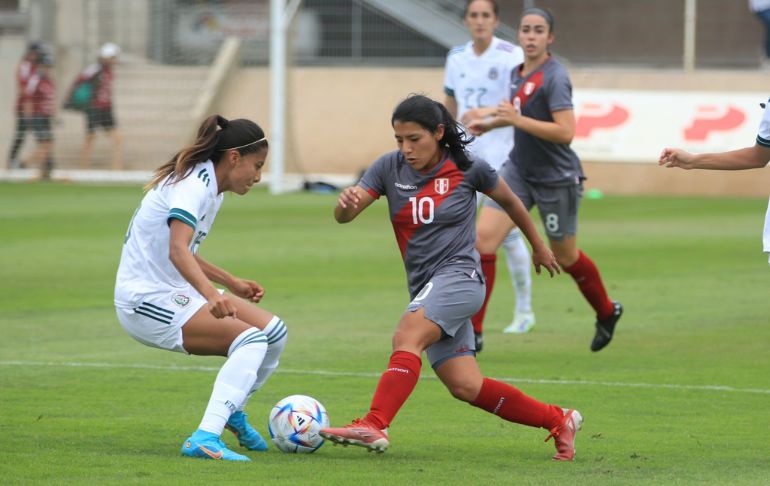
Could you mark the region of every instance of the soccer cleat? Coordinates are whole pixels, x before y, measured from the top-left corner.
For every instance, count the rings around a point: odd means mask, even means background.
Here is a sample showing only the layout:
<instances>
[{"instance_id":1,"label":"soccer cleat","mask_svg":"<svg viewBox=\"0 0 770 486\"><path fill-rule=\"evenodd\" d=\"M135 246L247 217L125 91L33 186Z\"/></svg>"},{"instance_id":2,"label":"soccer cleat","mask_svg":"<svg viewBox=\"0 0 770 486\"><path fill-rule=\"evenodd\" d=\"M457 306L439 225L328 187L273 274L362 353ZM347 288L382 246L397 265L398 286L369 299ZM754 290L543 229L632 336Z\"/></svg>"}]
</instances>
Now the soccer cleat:
<instances>
[{"instance_id":1,"label":"soccer cleat","mask_svg":"<svg viewBox=\"0 0 770 486\"><path fill-rule=\"evenodd\" d=\"M186 440L185 440L181 449L181 455L189 457L218 460L241 461L250 461L250 458L234 452L227 448L225 444L215 434L199 430Z\"/></svg>"},{"instance_id":2,"label":"soccer cleat","mask_svg":"<svg viewBox=\"0 0 770 486\"><path fill-rule=\"evenodd\" d=\"M477 333L474 333L475 348L475 352L479 354L482 350L483 346L483 336L481 332Z\"/></svg>"},{"instance_id":3,"label":"soccer cleat","mask_svg":"<svg viewBox=\"0 0 770 486\"><path fill-rule=\"evenodd\" d=\"M575 453L575 438L576 434L582 427L583 420L582 416L578 411L571 409L568 410L564 409L564 415L560 424L550 429L550 434L545 438L546 443L550 438L554 438L557 454L553 456L553 460L564 461L570 461L574 459Z\"/></svg>"},{"instance_id":4,"label":"soccer cleat","mask_svg":"<svg viewBox=\"0 0 770 486\"><path fill-rule=\"evenodd\" d=\"M324 438L336 444L349 445L355 445L367 448L370 451L375 451L379 453L385 452L389 446L389 442L387 434L387 429L381 430L374 426L364 419L356 419L350 424L341 428L324 428L320 430L320 435Z\"/></svg>"},{"instance_id":5,"label":"soccer cleat","mask_svg":"<svg viewBox=\"0 0 770 486\"><path fill-rule=\"evenodd\" d=\"M531 312L516 312L513 320L510 325L503 329L503 333L515 333L517 334L526 333L531 330L535 323L535 315Z\"/></svg>"},{"instance_id":6,"label":"soccer cleat","mask_svg":"<svg viewBox=\"0 0 770 486\"><path fill-rule=\"evenodd\" d=\"M596 326L596 332L591 344L591 350L595 352L600 350L609 344L613 336L615 327L623 312L623 307L621 303L616 301L613 301L614 310L611 316L606 319L602 320L597 319L595 326Z\"/></svg>"},{"instance_id":7,"label":"soccer cleat","mask_svg":"<svg viewBox=\"0 0 770 486\"><path fill-rule=\"evenodd\" d=\"M236 437L241 446L254 451L264 451L268 449L268 444L262 437L247 421L247 414L242 411L236 411L229 418L225 428L231 431Z\"/></svg>"}]
</instances>

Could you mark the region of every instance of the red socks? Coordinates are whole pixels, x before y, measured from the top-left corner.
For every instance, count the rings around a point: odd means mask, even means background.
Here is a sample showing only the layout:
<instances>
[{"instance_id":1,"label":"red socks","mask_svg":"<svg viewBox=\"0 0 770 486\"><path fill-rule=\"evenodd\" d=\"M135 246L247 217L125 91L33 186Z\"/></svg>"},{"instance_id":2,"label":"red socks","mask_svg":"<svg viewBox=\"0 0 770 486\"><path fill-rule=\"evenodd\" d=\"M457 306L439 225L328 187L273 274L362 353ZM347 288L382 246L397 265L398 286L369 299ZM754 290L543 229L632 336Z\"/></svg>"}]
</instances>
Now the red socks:
<instances>
[{"instance_id":1,"label":"red socks","mask_svg":"<svg viewBox=\"0 0 770 486\"><path fill-rule=\"evenodd\" d=\"M591 259L580 250L578 250L579 254L577 261L568 268L563 269L572 276L585 298L595 311L599 319L605 319L611 316L614 311L614 306L606 291L597 267Z\"/></svg>"},{"instance_id":2,"label":"red socks","mask_svg":"<svg viewBox=\"0 0 770 486\"><path fill-rule=\"evenodd\" d=\"M484 378L481 390L477 398L470 404L498 416L505 420L534 427L550 429L559 424L563 416L563 411L560 407L543 403L531 398L512 386L505 383L488 378Z\"/></svg>"},{"instance_id":3,"label":"red socks","mask_svg":"<svg viewBox=\"0 0 770 486\"><path fill-rule=\"evenodd\" d=\"M487 307L494 285L496 270L496 254L481 254L481 268L485 278L486 294L482 305L478 312L472 317L472 322L475 334L480 334L482 331L484 319Z\"/></svg>"},{"instance_id":4,"label":"red socks","mask_svg":"<svg viewBox=\"0 0 770 486\"><path fill-rule=\"evenodd\" d=\"M371 403L370 411L364 419L381 429L387 428L394 417L412 392L418 380L421 367L421 360L419 356L405 351L396 351L391 355L387 370L382 375Z\"/></svg>"}]
</instances>

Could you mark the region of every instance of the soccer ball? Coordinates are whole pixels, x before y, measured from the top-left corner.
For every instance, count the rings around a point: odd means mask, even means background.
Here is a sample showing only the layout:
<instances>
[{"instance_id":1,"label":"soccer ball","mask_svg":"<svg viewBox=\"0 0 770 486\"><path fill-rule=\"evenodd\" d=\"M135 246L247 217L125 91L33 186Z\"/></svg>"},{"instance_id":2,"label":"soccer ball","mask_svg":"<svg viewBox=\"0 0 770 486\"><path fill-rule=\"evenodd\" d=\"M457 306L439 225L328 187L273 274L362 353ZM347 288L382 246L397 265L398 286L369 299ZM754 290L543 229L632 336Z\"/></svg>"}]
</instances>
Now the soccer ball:
<instances>
[{"instance_id":1,"label":"soccer ball","mask_svg":"<svg viewBox=\"0 0 770 486\"><path fill-rule=\"evenodd\" d=\"M280 400L270 412L268 424L270 437L277 448L284 452L291 453L312 453L323 445L324 440L319 433L321 429L329 426L329 421L327 413L323 405L312 397L301 395L293 395Z\"/></svg>"}]
</instances>

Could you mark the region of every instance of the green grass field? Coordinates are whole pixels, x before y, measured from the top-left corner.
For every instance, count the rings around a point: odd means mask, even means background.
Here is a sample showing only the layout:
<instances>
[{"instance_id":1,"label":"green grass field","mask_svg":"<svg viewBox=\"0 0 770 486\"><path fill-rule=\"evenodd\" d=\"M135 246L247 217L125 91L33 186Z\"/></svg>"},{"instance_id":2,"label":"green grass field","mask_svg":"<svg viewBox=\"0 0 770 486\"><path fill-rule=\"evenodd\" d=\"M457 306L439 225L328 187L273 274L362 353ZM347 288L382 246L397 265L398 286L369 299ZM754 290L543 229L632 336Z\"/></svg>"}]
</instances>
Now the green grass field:
<instances>
[{"instance_id":1,"label":"green grass field","mask_svg":"<svg viewBox=\"0 0 770 486\"><path fill-rule=\"evenodd\" d=\"M574 463L552 463L553 446L542 442L548 432L511 424L451 398L424 363L422 380L390 429L391 449L383 455L326 444L313 455L248 452L253 463L230 463L185 459L178 454L181 443L197 426L222 359L185 356L148 348L132 340L118 325L112 306L114 276L127 223L142 194L140 187L49 184L0 184L0 479L1 483L314 484L766 484L770 483L770 298L770 273L760 236L766 200L645 197L613 197L584 201L580 224L581 247L598 263L611 294L627 307L612 345L595 355L588 348L593 332L593 315L569 276L535 278L534 301L538 324L528 336L503 335L500 331L510 321L513 296L503 264L488 315L485 348L478 361L487 375L508 381L540 400L580 409L585 418ZM252 400L247 410L263 435L271 405L288 394L310 394L326 405L333 425L341 425L364 413L390 352L390 335L408 299L403 268L383 201L348 226L332 221L333 196L297 193L273 198L261 189L244 197L228 196L212 233L200 250L203 256L236 274L258 280L268 290L262 306L283 317L289 327L289 343L277 373ZM241 453L231 435L224 439Z\"/></svg>"}]
</instances>

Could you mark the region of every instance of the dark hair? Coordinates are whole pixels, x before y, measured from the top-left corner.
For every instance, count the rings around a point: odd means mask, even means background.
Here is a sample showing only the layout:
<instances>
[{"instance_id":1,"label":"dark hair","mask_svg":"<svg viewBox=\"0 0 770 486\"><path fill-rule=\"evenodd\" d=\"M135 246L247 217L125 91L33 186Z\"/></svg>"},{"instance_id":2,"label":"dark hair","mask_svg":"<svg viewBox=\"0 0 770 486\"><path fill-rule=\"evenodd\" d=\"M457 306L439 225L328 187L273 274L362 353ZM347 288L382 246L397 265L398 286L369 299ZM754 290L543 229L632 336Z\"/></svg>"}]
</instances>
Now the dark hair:
<instances>
[{"instance_id":1,"label":"dark hair","mask_svg":"<svg viewBox=\"0 0 770 486\"><path fill-rule=\"evenodd\" d=\"M442 124L444 128L444 134L439 142L441 146L447 148L459 169L464 171L470 168L472 163L465 150L465 146L473 140L473 136L468 136L451 114L443 105L423 95L411 94L396 107L393 113L391 121L392 127L396 121L405 122L415 122L431 133L435 133Z\"/></svg>"},{"instance_id":2,"label":"dark hair","mask_svg":"<svg viewBox=\"0 0 770 486\"><path fill-rule=\"evenodd\" d=\"M521 19L528 15L536 15L540 16L545 19L549 27L549 32L552 33L554 32L555 23L553 14L546 10L539 8L535 7L531 7L526 9L523 11L519 21L519 27L521 24Z\"/></svg>"},{"instance_id":3,"label":"dark hair","mask_svg":"<svg viewBox=\"0 0 770 486\"><path fill-rule=\"evenodd\" d=\"M149 190L169 176L168 183L178 182L189 176L194 165L211 159L215 166L228 150L237 150L241 156L258 152L269 147L262 129L255 122L245 119L228 120L218 115L212 115L204 120L200 127L194 144L179 151L171 159L156 170L152 180L145 186L145 190Z\"/></svg>"},{"instance_id":4,"label":"dark hair","mask_svg":"<svg viewBox=\"0 0 770 486\"><path fill-rule=\"evenodd\" d=\"M499 17L499 6L496 0L484 0L491 4L493 8L494 13L496 17ZM468 11L470 6L475 0L467 0L463 16L464 17L468 15Z\"/></svg>"}]
</instances>

